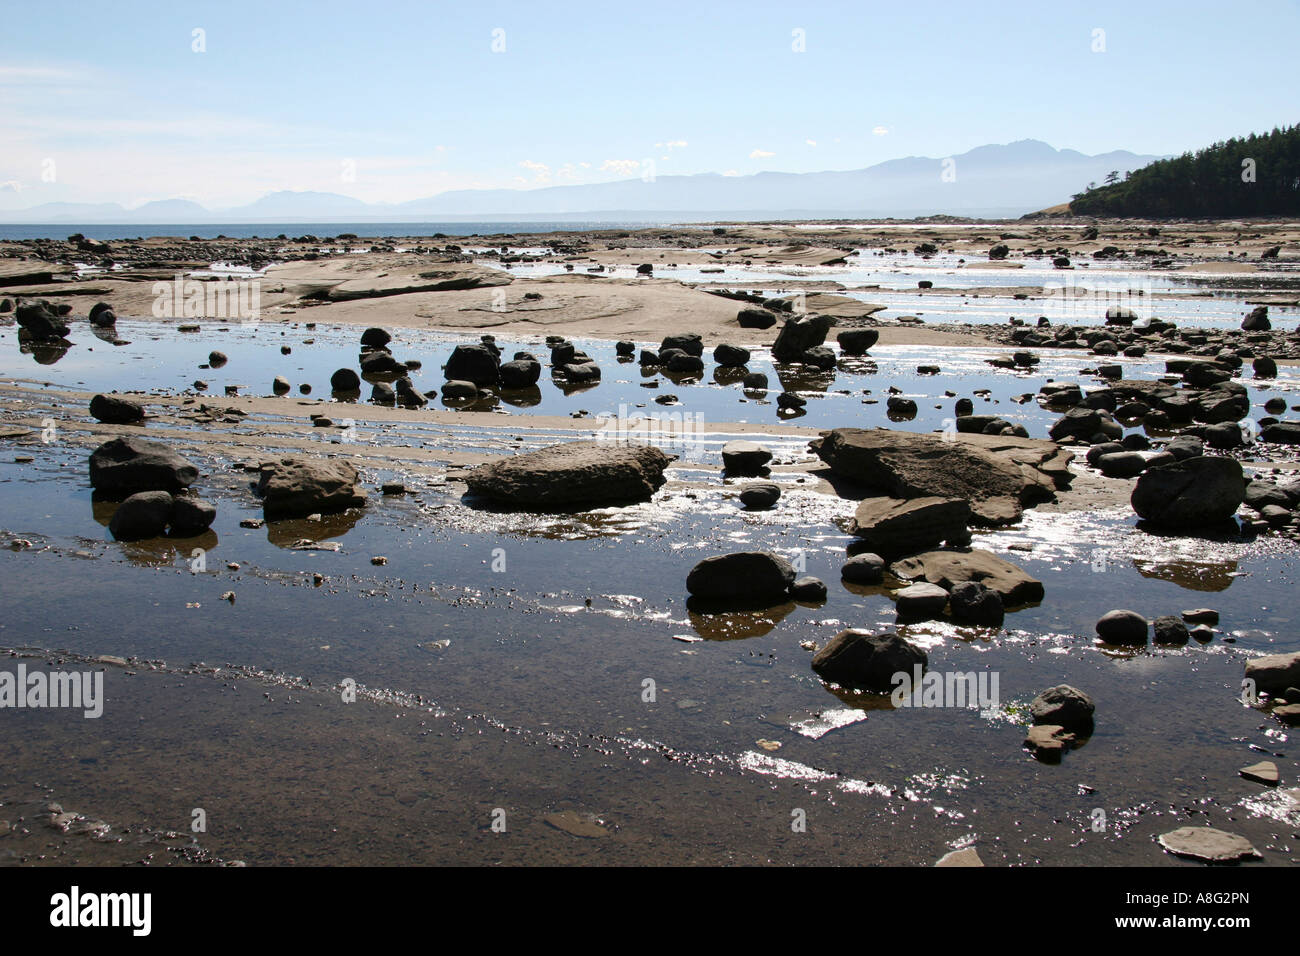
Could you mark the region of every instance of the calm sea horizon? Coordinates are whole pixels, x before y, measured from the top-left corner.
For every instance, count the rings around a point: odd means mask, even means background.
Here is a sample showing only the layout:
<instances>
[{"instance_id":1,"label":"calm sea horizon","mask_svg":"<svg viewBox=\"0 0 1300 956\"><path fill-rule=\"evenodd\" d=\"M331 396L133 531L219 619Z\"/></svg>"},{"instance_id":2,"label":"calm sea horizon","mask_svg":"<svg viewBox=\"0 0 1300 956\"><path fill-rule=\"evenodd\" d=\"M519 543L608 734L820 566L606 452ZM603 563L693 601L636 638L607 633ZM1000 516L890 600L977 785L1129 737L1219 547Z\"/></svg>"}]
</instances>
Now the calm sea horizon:
<instances>
[{"instance_id":1,"label":"calm sea horizon","mask_svg":"<svg viewBox=\"0 0 1300 956\"><path fill-rule=\"evenodd\" d=\"M402 237L463 236L562 231L582 232L603 230L652 228L672 225L674 221L538 221L395 222L283 222L277 223L129 224L63 222L50 224L0 223L0 240L63 239L78 233L90 239L106 241L158 237L171 237L213 239L223 236L233 239L274 238L282 234L290 238L306 235L329 237L350 233L360 238Z\"/></svg>"}]
</instances>

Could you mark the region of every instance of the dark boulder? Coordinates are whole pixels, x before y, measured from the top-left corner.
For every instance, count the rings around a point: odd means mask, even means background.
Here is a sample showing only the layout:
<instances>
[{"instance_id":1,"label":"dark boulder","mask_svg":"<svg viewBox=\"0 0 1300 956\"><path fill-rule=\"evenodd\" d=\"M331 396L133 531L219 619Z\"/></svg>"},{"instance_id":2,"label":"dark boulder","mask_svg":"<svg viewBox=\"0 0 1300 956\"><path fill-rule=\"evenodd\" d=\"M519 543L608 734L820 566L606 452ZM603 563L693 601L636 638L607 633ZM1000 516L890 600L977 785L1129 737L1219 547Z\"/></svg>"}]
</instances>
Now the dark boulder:
<instances>
[{"instance_id":1,"label":"dark boulder","mask_svg":"<svg viewBox=\"0 0 1300 956\"><path fill-rule=\"evenodd\" d=\"M925 651L910 644L897 634L874 635L864 631L850 629L839 633L813 657L811 667L822 679L845 687L881 693L890 692L897 684L893 675L906 674L911 680L917 668L924 669L928 663L928 656Z\"/></svg>"},{"instance_id":2,"label":"dark boulder","mask_svg":"<svg viewBox=\"0 0 1300 956\"><path fill-rule=\"evenodd\" d=\"M97 491L109 497L123 498L140 491L165 491L173 493L187 487L197 479L199 473L197 467L161 443L134 436L128 436L114 439L99 446L91 455L89 466L91 486Z\"/></svg>"},{"instance_id":3,"label":"dark boulder","mask_svg":"<svg viewBox=\"0 0 1300 956\"><path fill-rule=\"evenodd\" d=\"M774 604L783 602L796 578L796 571L784 557L768 552L739 552L705 559L696 564L687 577L686 588L693 597L710 602L761 603L769 601Z\"/></svg>"},{"instance_id":4,"label":"dark boulder","mask_svg":"<svg viewBox=\"0 0 1300 956\"><path fill-rule=\"evenodd\" d=\"M89 406L90 414L98 421L109 424L143 424L145 417L145 410L142 404L133 400L118 396L98 394L92 398Z\"/></svg>"},{"instance_id":5,"label":"dark boulder","mask_svg":"<svg viewBox=\"0 0 1300 956\"><path fill-rule=\"evenodd\" d=\"M1188 532L1193 532L1230 519L1244 500L1246 483L1241 465L1231 458L1201 456L1189 458L1171 464L1149 469L1138 479L1131 496L1132 507L1140 517L1154 524Z\"/></svg>"},{"instance_id":6,"label":"dark boulder","mask_svg":"<svg viewBox=\"0 0 1300 956\"><path fill-rule=\"evenodd\" d=\"M165 491L145 491L130 495L119 505L110 521L109 528L115 539L123 541L132 541L158 537L164 533L171 519L173 507L173 496Z\"/></svg>"}]
</instances>

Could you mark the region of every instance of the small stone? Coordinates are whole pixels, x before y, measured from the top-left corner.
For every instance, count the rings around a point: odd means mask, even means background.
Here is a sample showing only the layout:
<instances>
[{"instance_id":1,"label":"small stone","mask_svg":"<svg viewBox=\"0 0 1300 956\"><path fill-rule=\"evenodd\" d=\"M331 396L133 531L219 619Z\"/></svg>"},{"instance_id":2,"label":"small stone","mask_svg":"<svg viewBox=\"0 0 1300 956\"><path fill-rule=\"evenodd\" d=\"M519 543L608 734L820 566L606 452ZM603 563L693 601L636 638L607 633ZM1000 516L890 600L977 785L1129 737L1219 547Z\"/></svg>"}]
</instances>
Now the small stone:
<instances>
[{"instance_id":1,"label":"small stone","mask_svg":"<svg viewBox=\"0 0 1300 956\"><path fill-rule=\"evenodd\" d=\"M377 566L382 566L387 564L388 560L386 556L375 556L370 559L370 564Z\"/></svg>"},{"instance_id":2,"label":"small stone","mask_svg":"<svg viewBox=\"0 0 1300 956\"><path fill-rule=\"evenodd\" d=\"M883 579L884 561L882 557L873 553L862 553L851 558L841 567L841 576L843 580L860 584L877 584Z\"/></svg>"},{"instance_id":3,"label":"small stone","mask_svg":"<svg viewBox=\"0 0 1300 956\"><path fill-rule=\"evenodd\" d=\"M1266 760L1241 769L1239 773L1243 778L1271 786L1278 784L1280 779L1278 767L1274 762Z\"/></svg>"},{"instance_id":4,"label":"small stone","mask_svg":"<svg viewBox=\"0 0 1300 956\"><path fill-rule=\"evenodd\" d=\"M608 835L609 831L598 823L589 815L584 815L571 811L564 811L558 813L548 814L543 819L546 824L572 836L585 839L599 838Z\"/></svg>"},{"instance_id":5,"label":"small stone","mask_svg":"<svg viewBox=\"0 0 1300 956\"><path fill-rule=\"evenodd\" d=\"M1052 724L1038 724L1030 727L1023 744L1039 761L1051 763L1059 762L1064 753L1074 741L1074 735L1065 730L1063 726Z\"/></svg>"},{"instance_id":6,"label":"small stone","mask_svg":"<svg viewBox=\"0 0 1300 956\"><path fill-rule=\"evenodd\" d=\"M948 601L948 592L938 585L927 583L918 583L907 586L896 593L896 610L899 618L916 619L928 619L941 616Z\"/></svg>"},{"instance_id":7,"label":"small stone","mask_svg":"<svg viewBox=\"0 0 1300 956\"><path fill-rule=\"evenodd\" d=\"M1210 827L1183 827L1162 835L1158 839L1161 846L1174 855L1212 863L1236 862L1243 859L1258 858L1262 855L1243 837Z\"/></svg>"},{"instance_id":8,"label":"small stone","mask_svg":"<svg viewBox=\"0 0 1300 956\"><path fill-rule=\"evenodd\" d=\"M963 849L952 851L944 855L934 866L938 867L981 867L985 865L974 847L968 847Z\"/></svg>"},{"instance_id":9,"label":"small stone","mask_svg":"<svg viewBox=\"0 0 1300 956\"><path fill-rule=\"evenodd\" d=\"M1219 612L1213 609L1204 608L1187 610L1182 612L1182 617L1184 621L1194 624L1199 624L1218 625L1220 618Z\"/></svg>"},{"instance_id":10,"label":"small stone","mask_svg":"<svg viewBox=\"0 0 1300 956\"><path fill-rule=\"evenodd\" d=\"M1148 640L1148 621L1142 616L1130 610L1111 610L1095 623L1097 635L1106 643L1117 645L1145 645Z\"/></svg>"},{"instance_id":11,"label":"small stone","mask_svg":"<svg viewBox=\"0 0 1300 956\"><path fill-rule=\"evenodd\" d=\"M765 510L774 506L781 497L781 488L773 482L755 482L746 485L740 493L739 498L746 508L754 510Z\"/></svg>"},{"instance_id":12,"label":"small stone","mask_svg":"<svg viewBox=\"0 0 1300 956\"><path fill-rule=\"evenodd\" d=\"M1069 685L1060 684L1041 693L1030 703L1030 713L1033 724L1061 726L1072 733L1090 735L1094 725L1095 704L1087 694Z\"/></svg>"},{"instance_id":13,"label":"small stone","mask_svg":"<svg viewBox=\"0 0 1300 956\"><path fill-rule=\"evenodd\" d=\"M791 596L797 600L807 602L824 601L827 596L827 586L823 581L813 576L806 576L796 580L791 587Z\"/></svg>"}]
</instances>

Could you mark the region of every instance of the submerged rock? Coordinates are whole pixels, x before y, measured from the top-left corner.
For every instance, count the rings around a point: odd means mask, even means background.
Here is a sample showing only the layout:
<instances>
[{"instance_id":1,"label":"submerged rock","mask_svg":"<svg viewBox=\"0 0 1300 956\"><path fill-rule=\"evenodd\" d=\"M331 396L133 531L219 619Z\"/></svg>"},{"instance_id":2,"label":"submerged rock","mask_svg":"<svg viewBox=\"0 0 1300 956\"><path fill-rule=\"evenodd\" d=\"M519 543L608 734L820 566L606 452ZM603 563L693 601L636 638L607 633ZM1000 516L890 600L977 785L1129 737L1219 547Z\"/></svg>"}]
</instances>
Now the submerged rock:
<instances>
[{"instance_id":1,"label":"submerged rock","mask_svg":"<svg viewBox=\"0 0 1300 956\"><path fill-rule=\"evenodd\" d=\"M1075 735L1066 730L1063 726L1055 724L1034 724L1028 730L1022 745L1031 752L1036 759L1046 763L1058 763L1064 754L1075 742Z\"/></svg>"},{"instance_id":2,"label":"submerged rock","mask_svg":"<svg viewBox=\"0 0 1300 956\"><path fill-rule=\"evenodd\" d=\"M598 506L649 500L665 481L664 470L674 458L653 446L594 440L585 440L554 445L532 452L514 455L477 467L465 477L470 493L517 507L544 509Z\"/></svg>"}]
</instances>

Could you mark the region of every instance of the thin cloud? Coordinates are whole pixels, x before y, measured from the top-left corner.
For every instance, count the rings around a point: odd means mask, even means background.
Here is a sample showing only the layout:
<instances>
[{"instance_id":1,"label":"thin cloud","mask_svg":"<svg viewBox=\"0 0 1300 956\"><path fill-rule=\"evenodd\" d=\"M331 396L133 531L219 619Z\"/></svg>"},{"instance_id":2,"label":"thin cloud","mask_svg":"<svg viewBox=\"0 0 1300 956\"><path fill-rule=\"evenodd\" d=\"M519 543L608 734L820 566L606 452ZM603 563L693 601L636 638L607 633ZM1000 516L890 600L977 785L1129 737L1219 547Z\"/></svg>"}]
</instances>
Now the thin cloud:
<instances>
[{"instance_id":1,"label":"thin cloud","mask_svg":"<svg viewBox=\"0 0 1300 956\"><path fill-rule=\"evenodd\" d=\"M600 168L600 172L611 172L620 175L630 175L641 169L641 162L637 160L625 159L627 160L619 160L607 159L602 164Z\"/></svg>"},{"instance_id":2,"label":"thin cloud","mask_svg":"<svg viewBox=\"0 0 1300 956\"><path fill-rule=\"evenodd\" d=\"M773 157L776 153L755 148L749 155L749 158L754 159Z\"/></svg>"}]
</instances>

